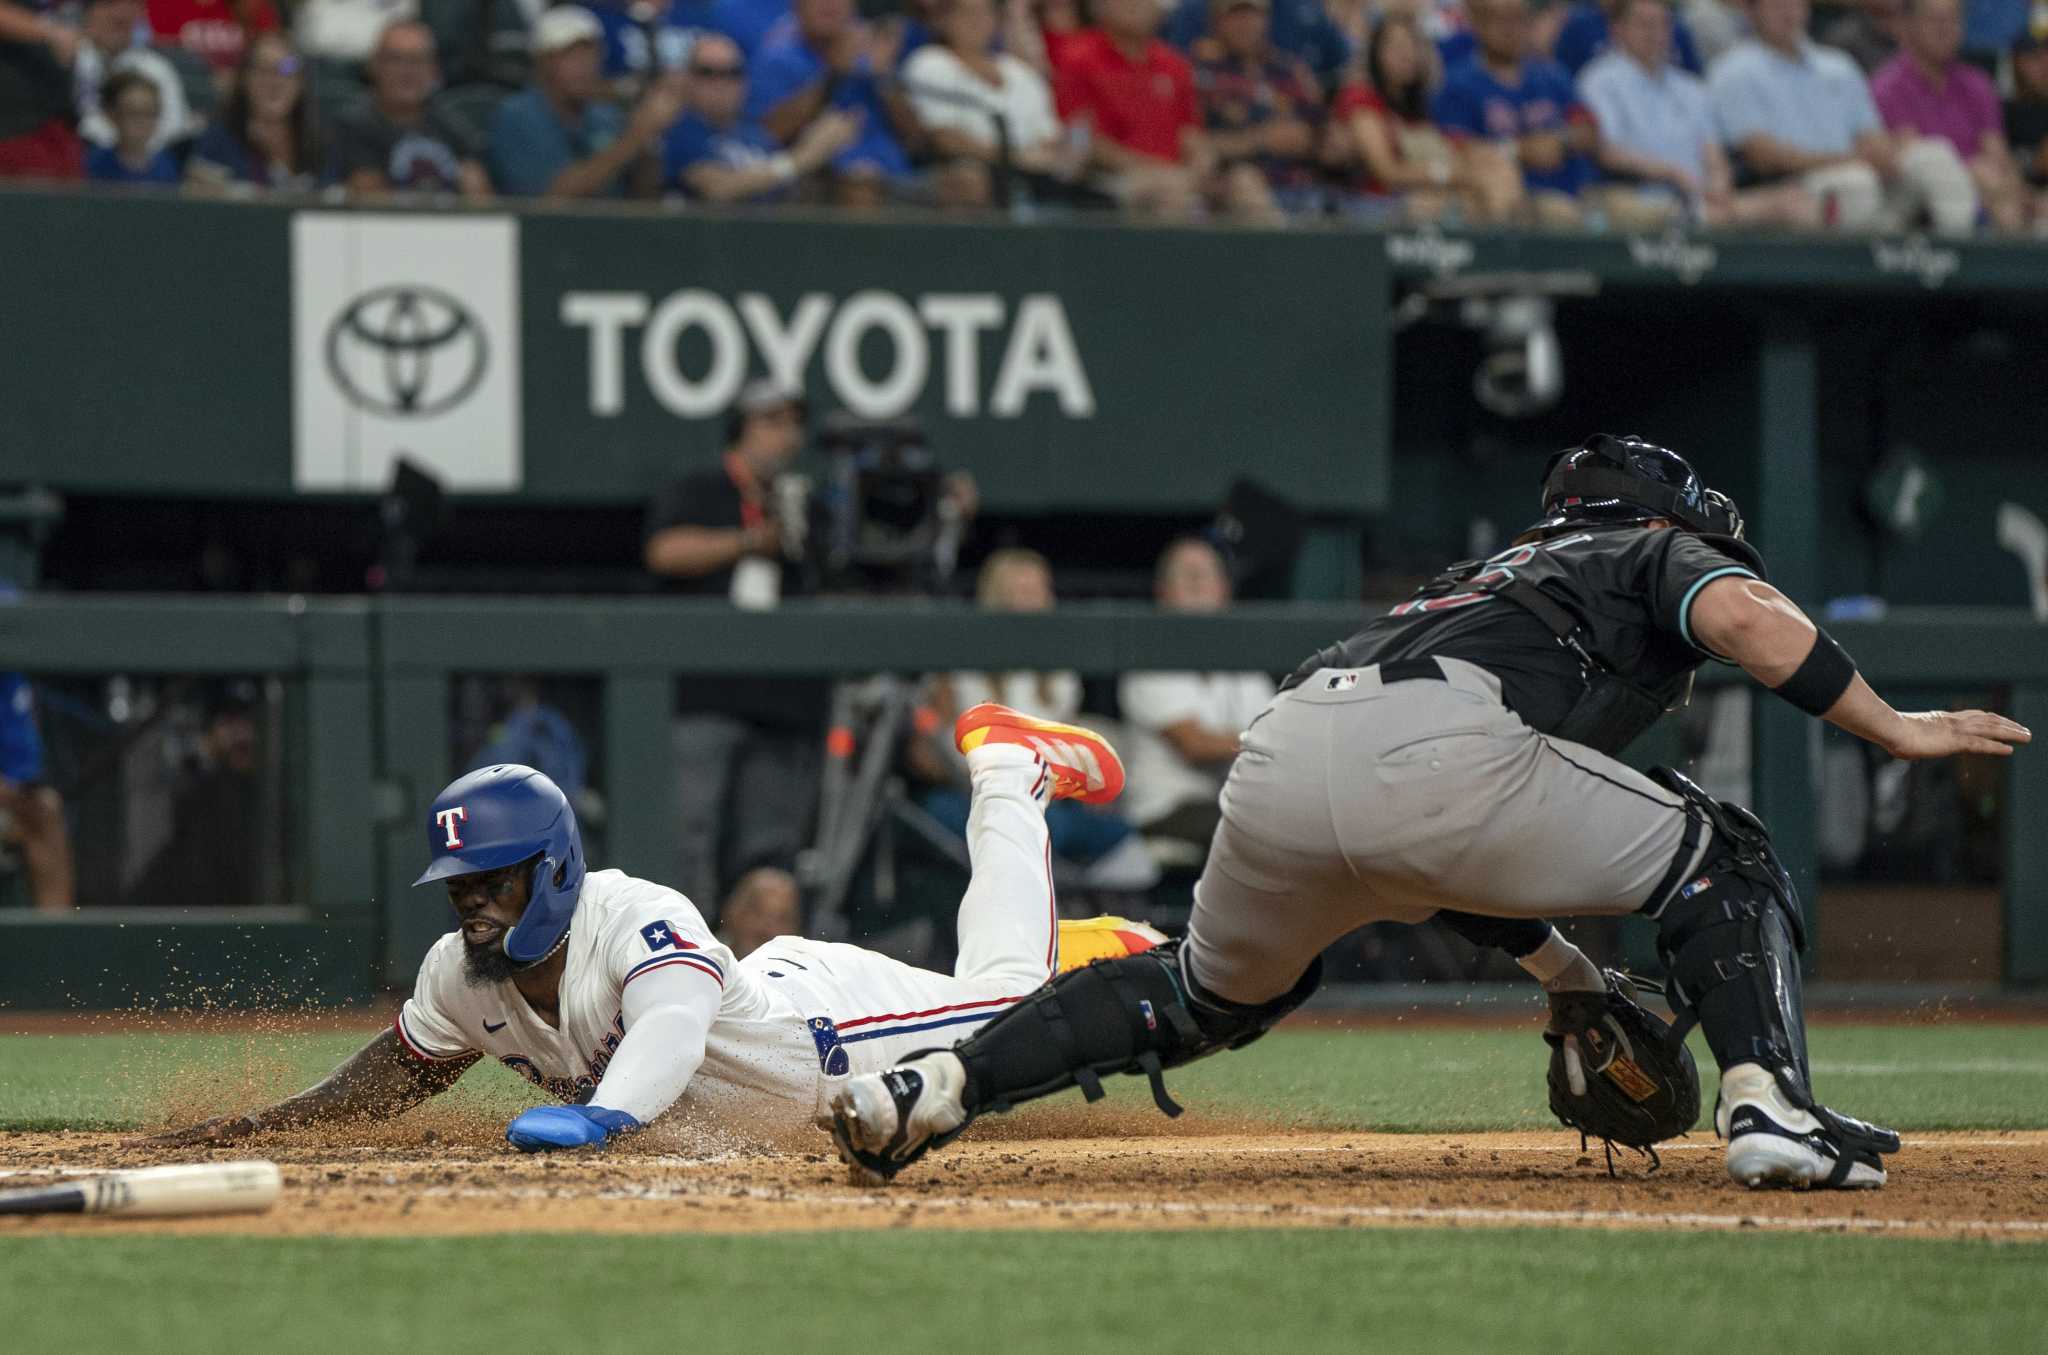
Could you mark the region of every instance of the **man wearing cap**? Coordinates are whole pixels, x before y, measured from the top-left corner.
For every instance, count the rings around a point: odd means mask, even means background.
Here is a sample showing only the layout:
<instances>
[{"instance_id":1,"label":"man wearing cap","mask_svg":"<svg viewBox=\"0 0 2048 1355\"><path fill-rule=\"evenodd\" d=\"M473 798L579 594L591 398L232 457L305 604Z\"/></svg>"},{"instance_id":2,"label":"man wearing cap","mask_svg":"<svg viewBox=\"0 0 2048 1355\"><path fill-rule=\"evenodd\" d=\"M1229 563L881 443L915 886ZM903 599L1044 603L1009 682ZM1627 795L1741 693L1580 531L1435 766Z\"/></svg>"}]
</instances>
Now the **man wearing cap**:
<instances>
[{"instance_id":1,"label":"man wearing cap","mask_svg":"<svg viewBox=\"0 0 2048 1355\"><path fill-rule=\"evenodd\" d=\"M1960 58L1964 29L1961 0L1908 0L1901 28L1902 49L1870 78L1871 94L1886 125L1895 135L1946 141L1967 168L1990 221L2001 230L2020 230L2027 218L2025 186L2007 146L2000 99L1990 76Z\"/></svg>"},{"instance_id":2,"label":"man wearing cap","mask_svg":"<svg viewBox=\"0 0 2048 1355\"><path fill-rule=\"evenodd\" d=\"M672 734L677 771L678 832L673 880L694 898L722 898L722 885L761 865L789 868L804 842L816 789L818 748L827 692L816 679L695 676L680 685ZM766 379L746 385L731 413L726 449L720 461L674 480L649 509L644 549L645 567L671 592L727 599L739 607L770 608L804 583L784 543L794 541L801 524L783 513L776 482L801 450L806 433L801 397Z\"/></svg>"},{"instance_id":3,"label":"man wearing cap","mask_svg":"<svg viewBox=\"0 0 2048 1355\"><path fill-rule=\"evenodd\" d=\"M1273 47L1267 30L1271 0L1212 0L1212 34L1197 41L1195 81L1206 128L1223 166L1223 193L1227 203L1246 216L1277 216L1282 209L1313 210L1320 205L1316 154L1321 132L1323 99L1317 80L1303 60Z\"/></svg>"},{"instance_id":4,"label":"man wearing cap","mask_svg":"<svg viewBox=\"0 0 2048 1355\"><path fill-rule=\"evenodd\" d=\"M682 77L671 74L653 80L629 118L618 106L601 98L603 27L588 9L572 5L545 10L533 28L533 84L499 104L491 123L488 153L492 180L499 191L511 195L574 198L624 195L637 169L640 189L651 190L653 159L647 154L682 110Z\"/></svg>"}]
</instances>

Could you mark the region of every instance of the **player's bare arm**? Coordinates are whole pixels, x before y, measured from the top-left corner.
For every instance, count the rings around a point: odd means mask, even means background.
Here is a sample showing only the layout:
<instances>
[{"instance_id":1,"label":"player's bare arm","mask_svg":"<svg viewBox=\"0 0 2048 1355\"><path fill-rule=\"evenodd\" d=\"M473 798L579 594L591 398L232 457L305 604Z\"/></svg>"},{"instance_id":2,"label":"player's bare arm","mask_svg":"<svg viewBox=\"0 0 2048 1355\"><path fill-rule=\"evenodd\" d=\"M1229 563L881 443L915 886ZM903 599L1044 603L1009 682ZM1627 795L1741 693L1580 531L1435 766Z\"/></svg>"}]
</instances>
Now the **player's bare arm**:
<instances>
[{"instance_id":1,"label":"player's bare arm","mask_svg":"<svg viewBox=\"0 0 2048 1355\"><path fill-rule=\"evenodd\" d=\"M1693 633L1708 650L1734 661L1765 686L1778 690L1792 681L1823 641L1818 628L1785 594L1759 579L1730 577L1707 583L1691 607ZM2013 745L2031 742L2031 731L2008 718L1982 710L1897 712L1859 675L1852 675L1846 688L1821 717L1901 759L1929 759L1964 753L2009 756Z\"/></svg>"},{"instance_id":2,"label":"player's bare arm","mask_svg":"<svg viewBox=\"0 0 2048 1355\"><path fill-rule=\"evenodd\" d=\"M475 1061L475 1056L441 1062L423 1062L405 1049L394 1027L379 1033L320 1083L276 1104L252 1112L220 1116L180 1130L128 1141L128 1146L172 1147L230 1140L269 1130L300 1128L316 1124L381 1119L397 1115L450 1088Z\"/></svg>"}]
</instances>

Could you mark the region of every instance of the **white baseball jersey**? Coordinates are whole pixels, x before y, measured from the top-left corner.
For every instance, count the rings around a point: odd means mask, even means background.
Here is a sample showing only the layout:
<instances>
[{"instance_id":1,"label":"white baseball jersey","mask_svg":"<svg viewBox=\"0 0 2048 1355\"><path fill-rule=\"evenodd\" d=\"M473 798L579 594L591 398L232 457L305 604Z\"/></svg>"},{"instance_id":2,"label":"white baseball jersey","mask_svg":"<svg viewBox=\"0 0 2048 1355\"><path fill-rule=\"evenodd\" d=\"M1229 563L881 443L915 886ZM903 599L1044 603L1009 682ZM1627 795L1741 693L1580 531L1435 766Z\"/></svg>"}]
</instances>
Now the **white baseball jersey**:
<instances>
[{"instance_id":1,"label":"white baseball jersey","mask_svg":"<svg viewBox=\"0 0 2048 1355\"><path fill-rule=\"evenodd\" d=\"M800 1012L745 969L710 931L692 902L672 889L613 870L588 872L578 896L560 989L557 1027L536 1016L510 980L481 985L468 982L460 932L441 937L422 964L414 994L398 1015L397 1030L407 1049L420 1058L442 1061L479 1053L489 1055L564 1101L590 1101L646 1119L666 1108L624 1106L597 1093L627 1034L625 1010L627 990L658 983L669 1000L697 1009L707 1034L691 1088L693 1096L716 1097L723 1093L813 1105L820 1064ZM687 1058L691 1051L673 1050L672 1058Z\"/></svg>"},{"instance_id":2,"label":"white baseball jersey","mask_svg":"<svg viewBox=\"0 0 2048 1355\"><path fill-rule=\"evenodd\" d=\"M737 963L688 899L672 889L613 870L589 872L582 884L568 940L556 1026L539 1019L510 980L475 986L466 976L461 933L448 933L431 949L397 1021L398 1037L414 1056L438 1062L488 1054L561 1099L625 1111L646 1124L675 1103L772 1127L807 1124L821 1103L822 1079L889 1066L914 1049L952 1044L1043 984L1057 968L1057 919L1043 809L1047 780L1030 750L997 744L968 755L975 789L967 833L973 874L958 916L959 959L953 975L933 973L854 946L782 936Z\"/></svg>"}]
</instances>

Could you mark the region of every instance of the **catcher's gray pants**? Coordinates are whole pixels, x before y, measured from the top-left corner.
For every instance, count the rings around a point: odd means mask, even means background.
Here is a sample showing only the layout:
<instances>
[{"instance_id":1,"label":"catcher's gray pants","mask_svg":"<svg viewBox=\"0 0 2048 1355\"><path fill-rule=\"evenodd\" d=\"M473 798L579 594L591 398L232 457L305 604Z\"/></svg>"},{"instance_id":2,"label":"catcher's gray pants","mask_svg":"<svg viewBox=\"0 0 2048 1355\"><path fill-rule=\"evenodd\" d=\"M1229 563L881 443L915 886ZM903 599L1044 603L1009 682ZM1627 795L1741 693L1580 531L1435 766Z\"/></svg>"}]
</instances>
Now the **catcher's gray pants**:
<instances>
[{"instance_id":1,"label":"catcher's gray pants","mask_svg":"<svg viewBox=\"0 0 2048 1355\"><path fill-rule=\"evenodd\" d=\"M1629 768L1586 746L1537 734L1502 704L1499 680L1475 664L1438 659L1446 680L1381 681L1378 667L1321 670L1279 697L1250 726L1221 796L1222 820L1197 890L1185 954L1195 979L1213 994L1238 1003L1263 1003L1289 990L1317 954L1343 934L1375 921L1420 922L1442 907L1498 916L1623 914L1645 907L1679 851L1686 822L1681 800Z\"/></svg>"}]
</instances>

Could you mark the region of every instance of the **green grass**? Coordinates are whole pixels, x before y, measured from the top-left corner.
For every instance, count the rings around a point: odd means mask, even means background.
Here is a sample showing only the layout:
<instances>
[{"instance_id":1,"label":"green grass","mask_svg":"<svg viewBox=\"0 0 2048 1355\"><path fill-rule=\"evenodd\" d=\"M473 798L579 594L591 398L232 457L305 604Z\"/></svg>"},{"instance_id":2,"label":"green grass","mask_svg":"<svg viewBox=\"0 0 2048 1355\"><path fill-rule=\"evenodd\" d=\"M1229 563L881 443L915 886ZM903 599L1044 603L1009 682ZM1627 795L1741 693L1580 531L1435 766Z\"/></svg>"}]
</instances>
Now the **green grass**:
<instances>
[{"instance_id":1,"label":"green grass","mask_svg":"<svg viewBox=\"0 0 2048 1355\"><path fill-rule=\"evenodd\" d=\"M1874 1238L1573 1233L1564 1244L1534 1230L1361 1230L1169 1233L847 1233L629 1239L579 1236L353 1239L107 1236L0 1239L0 1309L9 1349L27 1352L438 1352L736 1352L889 1351L892 1355L1075 1352L1534 1352L1637 1348L1673 1355L1734 1352L2036 1351L2047 1315L2048 1248Z\"/></svg>"},{"instance_id":2,"label":"green grass","mask_svg":"<svg viewBox=\"0 0 2048 1355\"><path fill-rule=\"evenodd\" d=\"M1435 1028L1418 1030L1280 1031L1240 1054L1218 1057L1174 1074L1174 1093L1192 1105L1285 1114L1328 1127L1396 1131L1472 1131L1553 1127L1542 1083L1547 1050L1533 1033ZM1957 1023L1943 1026L1820 1026L1810 1033L1816 1088L1823 1099L1861 1117L1915 1129L2048 1127L2048 1047L2038 1026ZM1703 1107L1713 1106L1716 1070L1703 1041L1696 1034L1691 1046L1703 1078Z\"/></svg>"},{"instance_id":3,"label":"green grass","mask_svg":"<svg viewBox=\"0 0 2048 1355\"><path fill-rule=\"evenodd\" d=\"M1551 1126L1542 1088L1543 1048L1532 1032L1431 1028L1280 1032L1247 1050L1209 1060L1171 1075L1173 1093L1195 1110L1279 1119L1338 1129L1477 1131ZM0 1129L125 1128L256 1104L314 1081L365 1038L361 1035L178 1035L0 1036ZM2048 1126L2048 1050L2038 1026L1957 1023L1938 1026L1821 1026L1811 1034L1817 1086L1824 1098L1855 1114L1913 1129L2026 1128ZM450 1097L490 1114L511 1113L533 1101L534 1090L499 1067L474 1069ZM1146 1098L1142 1082L1119 1079L1117 1098L1139 1104ZM1696 1038L1695 1050L1712 1104L1712 1063Z\"/></svg>"},{"instance_id":4,"label":"green grass","mask_svg":"<svg viewBox=\"0 0 2048 1355\"><path fill-rule=\"evenodd\" d=\"M260 1238L129 1235L0 1236L0 1350L65 1351L519 1352L527 1350L785 1352L828 1350L1056 1352L1546 1352L1625 1345L1678 1355L1748 1349L1841 1352L2038 1350L2048 1322L2048 1246L1837 1235L1603 1233L1575 1229L1322 1230L1071 1233L850 1232L745 1236L490 1236L459 1238ZM1529 1031L1394 1029L1277 1032L1255 1048L1174 1073L1173 1091L1193 1108L1343 1128L1459 1131L1551 1125L1541 1090L1542 1047ZM312 1081L363 1040L363 1035L181 1035L0 1037L0 1127L132 1126L254 1103ZM1812 1038L1822 1092L1848 1109L1911 1128L2032 1127L2048 1123L2048 1058L2036 1027L1960 1023L1936 1027L1822 1026ZM495 1116L532 1103L533 1090L500 1068L478 1068L450 1096ZM1141 1104L1143 1084L1123 1078L1116 1097Z\"/></svg>"}]
</instances>

